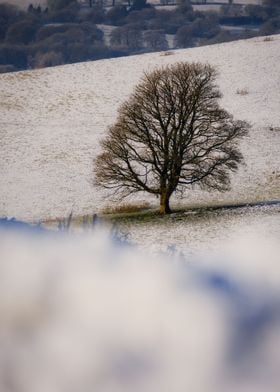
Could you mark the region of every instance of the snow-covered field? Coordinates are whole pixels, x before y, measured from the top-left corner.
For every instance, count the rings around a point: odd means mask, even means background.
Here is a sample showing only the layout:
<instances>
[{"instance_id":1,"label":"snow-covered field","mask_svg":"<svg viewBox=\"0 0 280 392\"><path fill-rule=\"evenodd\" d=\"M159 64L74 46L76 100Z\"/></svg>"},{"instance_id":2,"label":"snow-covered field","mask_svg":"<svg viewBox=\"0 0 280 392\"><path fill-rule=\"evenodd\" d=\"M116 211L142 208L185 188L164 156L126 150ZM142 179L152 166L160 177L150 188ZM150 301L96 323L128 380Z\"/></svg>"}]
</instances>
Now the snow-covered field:
<instances>
[{"instance_id":1,"label":"snow-covered field","mask_svg":"<svg viewBox=\"0 0 280 392\"><path fill-rule=\"evenodd\" d=\"M192 61L209 62L218 68L219 74L218 83L224 95L220 104L234 115L236 119L248 120L252 125L250 137L241 144L246 163L234 177L232 183L232 191L225 194L212 194L190 190L182 202L186 204L211 203L227 201L247 201L279 198L280 136L279 124L280 86L280 34L269 41L259 38L199 48L173 51L171 55L160 53L76 64L46 69L0 75L0 110L1 114L0 145L1 150L0 163L0 216L13 216L30 221L65 216L73 209L74 214L89 214L112 202L104 198L105 193L93 186L93 160L100 150L99 142L106 132L107 127L115 121L118 107L129 95L145 71L151 70L155 67L181 61ZM248 91L245 95L237 94L237 89ZM145 199L146 195L140 195L140 199Z\"/></svg>"},{"instance_id":2,"label":"snow-covered field","mask_svg":"<svg viewBox=\"0 0 280 392\"><path fill-rule=\"evenodd\" d=\"M279 266L280 206L276 205L241 209L187 212L145 222L123 223L115 229L118 237L111 238L101 225L92 231L66 234L54 232L19 233L9 229L0 229L0 392L78 392L127 392L186 392L278 392L280 388L279 328L280 324ZM218 82L224 94L222 104L238 118L249 120L253 126L249 137L242 145L247 165L234 177L232 191L223 195L189 191L185 203L192 205L222 202L279 198L279 170L280 36L275 36L272 41L257 39L175 52L171 55L153 54L4 75L0 76L0 108L1 112L0 145L0 215L14 216L32 221L68 215L71 209L76 214L88 214L111 202L104 199L104 193L92 185L93 159L99 151L99 141L115 119L118 106L130 93L145 70L177 61L207 61L217 66L220 73ZM119 242L127 232L129 241L142 245L140 249ZM247 95L236 94L237 89L246 89Z\"/></svg>"}]
</instances>

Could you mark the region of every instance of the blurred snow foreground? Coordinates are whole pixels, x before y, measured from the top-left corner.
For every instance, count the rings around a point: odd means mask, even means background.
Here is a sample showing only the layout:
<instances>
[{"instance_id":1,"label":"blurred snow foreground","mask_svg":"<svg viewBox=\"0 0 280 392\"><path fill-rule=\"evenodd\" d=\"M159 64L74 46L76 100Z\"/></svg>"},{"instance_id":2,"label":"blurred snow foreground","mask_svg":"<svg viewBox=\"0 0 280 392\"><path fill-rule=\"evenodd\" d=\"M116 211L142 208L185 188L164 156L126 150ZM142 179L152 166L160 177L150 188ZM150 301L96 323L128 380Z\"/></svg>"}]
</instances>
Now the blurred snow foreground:
<instances>
[{"instance_id":1,"label":"blurred snow foreground","mask_svg":"<svg viewBox=\"0 0 280 392\"><path fill-rule=\"evenodd\" d=\"M134 248L112 240L106 231L100 230L82 235L35 233L1 228L0 236L0 392L126 392L220 392L267 392L280 390L280 277L276 251L270 246L261 245L261 251L240 252L238 257L229 256L219 261L186 260L162 255L157 257L145 254Z\"/></svg>"}]
</instances>

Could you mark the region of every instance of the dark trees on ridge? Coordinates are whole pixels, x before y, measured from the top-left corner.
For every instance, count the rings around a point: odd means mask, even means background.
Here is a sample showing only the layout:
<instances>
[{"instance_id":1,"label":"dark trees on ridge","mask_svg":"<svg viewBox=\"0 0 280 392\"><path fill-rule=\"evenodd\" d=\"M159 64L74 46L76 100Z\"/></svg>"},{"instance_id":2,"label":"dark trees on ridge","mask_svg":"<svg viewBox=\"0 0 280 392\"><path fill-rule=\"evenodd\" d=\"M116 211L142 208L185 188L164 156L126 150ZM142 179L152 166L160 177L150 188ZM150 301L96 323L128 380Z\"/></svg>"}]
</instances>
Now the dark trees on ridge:
<instances>
[{"instance_id":1,"label":"dark trees on ridge","mask_svg":"<svg viewBox=\"0 0 280 392\"><path fill-rule=\"evenodd\" d=\"M216 72L212 66L198 63L177 63L177 64L157 69L150 73L146 73L132 95L120 108L116 123L109 129L109 133L102 142L103 152L96 158L95 175L96 184L114 190L124 196L141 191L145 191L160 197L160 214L170 213L169 199L175 191L183 194L187 188L196 184L201 188L223 191L230 189L230 172L236 171L243 158L238 148L238 140L248 133L248 124L241 121L234 121L232 116L218 105L218 99L222 95L215 84Z\"/></svg>"}]
</instances>

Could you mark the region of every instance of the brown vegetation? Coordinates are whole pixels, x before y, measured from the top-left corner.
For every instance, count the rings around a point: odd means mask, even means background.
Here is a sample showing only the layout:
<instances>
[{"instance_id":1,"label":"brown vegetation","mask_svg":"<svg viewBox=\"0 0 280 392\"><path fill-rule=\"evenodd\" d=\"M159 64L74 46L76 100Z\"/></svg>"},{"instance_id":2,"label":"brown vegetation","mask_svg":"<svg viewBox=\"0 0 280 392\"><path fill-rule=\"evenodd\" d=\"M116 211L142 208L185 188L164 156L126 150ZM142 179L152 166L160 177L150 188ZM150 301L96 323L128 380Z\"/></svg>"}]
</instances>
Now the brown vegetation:
<instances>
[{"instance_id":1,"label":"brown vegetation","mask_svg":"<svg viewBox=\"0 0 280 392\"><path fill-rule=\"evenodd\" d=\"M249 90L246 88L241 88L243 89L238 89L236 90L236 94L244 96L249 94Z\"/></svg>"},{"instance_id":2,"label":"brown vegetation","mask_svg":"<svg viewBox=\"0 0 280 392\"><path fill-rule=\"evenodd\" d=\"M127 213L131 213L138 212L152 208L150 204L146 202L141 202L139 203L127 203L119 205L109 205L105 207L101 210L101 214L110 214Z\"/></svg>"}]
</instances>

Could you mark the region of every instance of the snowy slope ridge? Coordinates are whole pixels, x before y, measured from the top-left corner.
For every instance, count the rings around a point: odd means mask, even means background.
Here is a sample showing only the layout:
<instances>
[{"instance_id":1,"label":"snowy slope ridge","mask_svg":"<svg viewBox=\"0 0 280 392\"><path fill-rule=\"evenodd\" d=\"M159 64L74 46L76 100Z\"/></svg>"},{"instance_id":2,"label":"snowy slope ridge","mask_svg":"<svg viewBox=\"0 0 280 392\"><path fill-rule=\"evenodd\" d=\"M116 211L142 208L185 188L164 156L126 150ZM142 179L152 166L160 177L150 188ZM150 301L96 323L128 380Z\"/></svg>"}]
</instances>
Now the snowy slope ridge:
<instances>
[{"instance_id":1,"label":"snowy slope ridge","mask_svg":"<svg viewBox=\"0 0 280 392\"><path fill-rule=\"evenodd\" d=\"M233 178L232 191L225 194L209 193L191 190L186 196L184 203L260 200L279 198L280 168L280 132L279 110L280 102L280 35L275 35L270 42L261 37L231 43L174 51L170 56L160 53L83 63L39 70L0 75L0 107L1 117L0 140L1 147L0 168L0 216L15 216L20 219L35 220L65 216L73 209L75 214L84 214L96 211L110 201L104 199L105 193L93 186L93 159L100 150L99 142L109 125L114 123L119 105L127 98L145 71L149 71L156 67L180 61L193 61L208 62L217 67L219 74L218 83L223 94L221 105L234 115L235 119L248 120L252 125L250 136L241 144L246 163ZM238 89L248 91L244 95L236 93Z\"/></svg>"}]
</instances>

